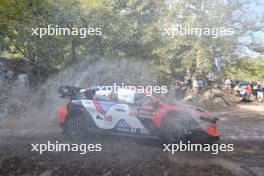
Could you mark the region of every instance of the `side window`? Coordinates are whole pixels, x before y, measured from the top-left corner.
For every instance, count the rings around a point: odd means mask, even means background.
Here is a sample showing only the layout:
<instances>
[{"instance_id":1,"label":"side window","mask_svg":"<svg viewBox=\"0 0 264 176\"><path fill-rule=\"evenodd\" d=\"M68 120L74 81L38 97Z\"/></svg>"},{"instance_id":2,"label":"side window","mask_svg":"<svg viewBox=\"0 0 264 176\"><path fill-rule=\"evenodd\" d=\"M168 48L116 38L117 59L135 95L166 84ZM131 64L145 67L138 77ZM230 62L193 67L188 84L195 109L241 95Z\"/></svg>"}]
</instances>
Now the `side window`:
<instances>
[{"instance_id":1,"label":"side window","mask_svg":"<svg viewBox=\"0 0 264 176\"><path fill-rule=\"evenodd\" d=\"M149 105L153 104L152 98L148 96L145 96L144 101L141 103L144 105Z\"/></svg>"},{"instance_id":2,"label":"side window","mask_svg":"<svg viewBox=\"0 0 264 176\"><path fill-rule=\"evenodd\" d=\"M137 93L135 96L135 103L145 105L152 104L153 102L151 97L144 95L146 94L141 93Z\"/></svg>"},{"instance_id":3,"label":"side window","mask_svg":"<svg viewBox=\"0 0 264 176\"><path fill-rule=\"evenodd\" d=\"M96 90L86 90L84 93L86 99L90 100L94 99L95 91Z\"/></svg>"},{"instance_id":4,"label":"side window","mask_svg":"<svg viewBox=\"0 0 264 176\"><path fill-rule=\"evenodd\" d=\"M140 104L144 101L145 95L146 94L140 93L136 93L135 96L135 102L136 104Z\"/></svg>"}]
</instances>

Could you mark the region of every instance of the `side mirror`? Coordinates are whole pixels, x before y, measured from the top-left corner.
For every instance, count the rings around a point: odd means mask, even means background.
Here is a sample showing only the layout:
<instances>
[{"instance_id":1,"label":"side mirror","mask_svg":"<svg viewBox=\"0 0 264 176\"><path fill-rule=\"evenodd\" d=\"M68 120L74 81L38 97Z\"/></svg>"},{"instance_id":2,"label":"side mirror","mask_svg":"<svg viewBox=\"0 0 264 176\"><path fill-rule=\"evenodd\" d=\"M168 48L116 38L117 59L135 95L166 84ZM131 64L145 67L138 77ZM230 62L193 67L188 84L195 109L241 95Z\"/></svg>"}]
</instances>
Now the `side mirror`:
<instances>
[{"instance_id":1,"label":"side mirror","mask_svg":"<svg viewBox=\"0 0 264 176\"><path fill-rule=\"evenodd\" d=\"M95 94L95 90L86 90L84 93L86 98L89 100L92 100L93 99Z\"/></svg>"}]
</instances>

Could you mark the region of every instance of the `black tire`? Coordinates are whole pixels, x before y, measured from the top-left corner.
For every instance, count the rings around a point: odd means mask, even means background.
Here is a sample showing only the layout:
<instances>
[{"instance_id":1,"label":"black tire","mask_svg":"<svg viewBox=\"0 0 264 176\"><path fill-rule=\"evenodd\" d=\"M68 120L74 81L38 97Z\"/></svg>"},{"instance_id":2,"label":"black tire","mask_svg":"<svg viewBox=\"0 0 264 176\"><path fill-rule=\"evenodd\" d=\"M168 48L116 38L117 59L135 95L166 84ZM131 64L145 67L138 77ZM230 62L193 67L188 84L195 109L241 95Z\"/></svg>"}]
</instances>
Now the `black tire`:
<instances>
[{"instance_id":1,"label":"black tire","mask_svg":"<svg viewBox=\"0 0 264 176\"><path fill-rule=\"evenodd\" d=\"M162 122L160 130L161 136L160 136L162 144L163 143L177 143L177 142L181 141L185 142L187 139L187 137L190 133L191 135L192 130L194 127L195 123L190 114L183 112L177 112L179 113L175 113L167 114L166 116Z\"/></svg>"},{"instance_id":2,"label":"black tire","mask_svg":"<svg viewBox=\"0 0 264 176\"><path fill-rule=\"evenodd\" d=\"M86 134L87 130L86 129L87 121L82 113L77 112L75 113L71 113L71 114L67 119L65 129L65 133L68 137L73 138L77 138L82 137Z\"/></svg>"}]
</instances>

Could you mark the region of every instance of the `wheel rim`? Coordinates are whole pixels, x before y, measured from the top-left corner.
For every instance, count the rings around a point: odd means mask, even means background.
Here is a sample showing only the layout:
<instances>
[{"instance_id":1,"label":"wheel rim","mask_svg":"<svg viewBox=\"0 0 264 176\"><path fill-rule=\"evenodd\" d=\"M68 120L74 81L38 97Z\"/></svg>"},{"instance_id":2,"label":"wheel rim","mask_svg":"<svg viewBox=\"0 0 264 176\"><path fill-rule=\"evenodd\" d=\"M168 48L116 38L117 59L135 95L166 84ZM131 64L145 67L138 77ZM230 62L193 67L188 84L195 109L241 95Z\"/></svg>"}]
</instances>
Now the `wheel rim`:
<instances>
[{"instance_id":1,"label":"wheel rim","mask_svg":"<svg viewBox=\"0 0 264 176\"><path fill-rule=\"evenodd\" d=\"M82 120L79 118L70 118L72 119L68 119L70 120L68 128L68 134L71 136L80 136L82 134L83 130L83 125L80 121Z\"/></svg>"}]
</instances>

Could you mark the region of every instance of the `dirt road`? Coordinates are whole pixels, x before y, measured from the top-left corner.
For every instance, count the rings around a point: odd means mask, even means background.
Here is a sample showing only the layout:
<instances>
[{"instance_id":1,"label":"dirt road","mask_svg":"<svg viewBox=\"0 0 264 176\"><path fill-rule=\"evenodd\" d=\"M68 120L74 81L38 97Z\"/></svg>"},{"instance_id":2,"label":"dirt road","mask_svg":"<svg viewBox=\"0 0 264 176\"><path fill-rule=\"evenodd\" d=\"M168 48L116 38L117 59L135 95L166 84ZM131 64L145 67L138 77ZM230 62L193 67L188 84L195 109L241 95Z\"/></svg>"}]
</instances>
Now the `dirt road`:
<instances>
[{"instance_id":1,"label":"dirt road","mask_svg":"<svg viewBox=\"0 0 264 176\"><path fill-rule=\"evenodd\" d=\"M220 143L234 144L234 152L221 152L216 155L206 152L177 152L173 155L168 152L162 152L163 148L157 141L113 136L88 136L87 138L76 141L67 139L59 133L58 127L54 126L55 130L50 130L44 131L36 129L26 129L18 131L14 128L5 129L2 126L0 135L0 176L13 176L18 175L27 176L32 175L51 176L60 176L64 175L71 176L77 175L90 176L120 176L147 175L168 176L172 175L181 176L201 176L218 175L224 176L241 175L264 176L264 105L252 105L244 104L225 112L215 113L220 119L219 124L219 128L222 133L222 138ZM82 155L77 152L46 152L41 155L36 152L31 152L31 148L30 144L43 143L47 143L48 140L53 142L58 141L62 143L102 143L102 152L89 152L84 155Z\"/></svg>"}]
</instances>

